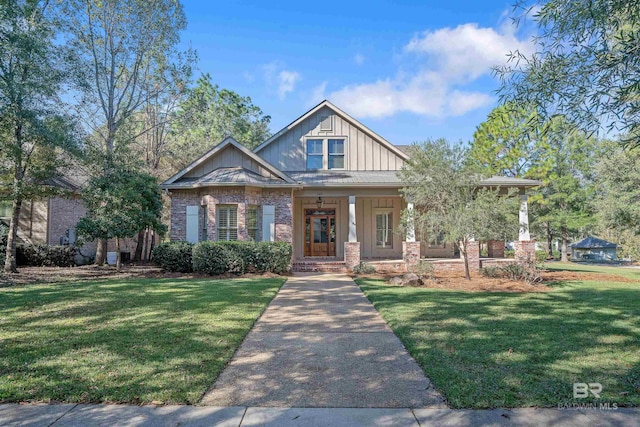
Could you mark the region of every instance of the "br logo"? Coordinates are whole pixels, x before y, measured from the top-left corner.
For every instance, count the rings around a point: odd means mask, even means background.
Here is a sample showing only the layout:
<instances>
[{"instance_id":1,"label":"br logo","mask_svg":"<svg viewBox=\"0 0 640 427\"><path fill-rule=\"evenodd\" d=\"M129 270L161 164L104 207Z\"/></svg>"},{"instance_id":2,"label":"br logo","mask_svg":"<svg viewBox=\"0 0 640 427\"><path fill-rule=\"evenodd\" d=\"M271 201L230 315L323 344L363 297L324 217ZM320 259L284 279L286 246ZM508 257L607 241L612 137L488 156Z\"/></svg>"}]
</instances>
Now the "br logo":
<instances>
[{"instance_id":1,"label":"br logo","mask_svg":"<svg viewBox=\"0 0 640 427\"><path fill-rule=\"evenodd\" d=\"M599 383L573 383L573 397L577 399L589 397L589 392L596 398L600 398L600 394L602 391L602 385Z\"/></svg>"}]
</instances>

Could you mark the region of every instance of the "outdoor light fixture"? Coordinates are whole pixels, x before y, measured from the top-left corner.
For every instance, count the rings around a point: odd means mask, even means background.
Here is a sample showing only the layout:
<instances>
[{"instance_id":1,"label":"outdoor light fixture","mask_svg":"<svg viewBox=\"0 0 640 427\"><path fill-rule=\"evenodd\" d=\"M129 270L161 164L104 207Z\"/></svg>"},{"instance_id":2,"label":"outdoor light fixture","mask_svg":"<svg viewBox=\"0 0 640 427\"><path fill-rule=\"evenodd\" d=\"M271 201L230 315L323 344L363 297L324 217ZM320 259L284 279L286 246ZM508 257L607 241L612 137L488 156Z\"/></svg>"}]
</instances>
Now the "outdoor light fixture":
<instances>
[{"instance_id":1,"label":"outdoor light fixture","mask_svg":"<svg viewBox=\"0 0 640 427\"><path fill-rule=\"evenodd\" d=\"M320 209L323 207L324 202L321 196L318 196L318 198L316 202L317 208Z\"/></svg>"}]
</instances>

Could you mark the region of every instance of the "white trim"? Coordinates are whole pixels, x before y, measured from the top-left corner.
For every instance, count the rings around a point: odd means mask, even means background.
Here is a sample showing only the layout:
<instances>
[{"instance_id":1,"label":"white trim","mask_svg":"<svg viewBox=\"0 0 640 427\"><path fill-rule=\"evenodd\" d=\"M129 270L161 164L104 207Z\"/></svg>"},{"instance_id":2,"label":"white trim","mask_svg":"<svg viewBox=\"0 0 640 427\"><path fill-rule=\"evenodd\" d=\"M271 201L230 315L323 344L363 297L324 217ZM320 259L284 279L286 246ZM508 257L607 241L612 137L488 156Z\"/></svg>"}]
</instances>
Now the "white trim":
<instances>
[{"instance_id":1,"label":"white trim","mask_svg":"<svg viewBox=\"0 0 640 427\"><path fill-rule=\"evenodd\" d=\"M229 145L232 145L274 175L279 177L288 183L292 184L294 181L287 175L254 153L239 143L233 137L227 137L221 142L206 153L179 172L164 182L162 185L164 187L172 184L192 170L209 159Z\"/></svg>"},{"instance_id":2,"label":"white trim","mask_svg":"<svg viewBox=\"0 0 640 427\"><path fill-rule=\"evenodd\" d=\"M252 151L256 154L268 145L318 111L324 107L331 109L335 113L358 128L391 151L403 160L407 160L409 159L408 155L396 147L384 138L373 131L354 118L343 111L327 100L324 100L288 125L276 133L266 141L261 144Z\"/></svg>"},{"instance_id":3,"label":"white trim","mask_svg":"<svg viewBox=\"0 0 640 427\"><path fill-rule=\"evenodd\" d=\"M376 250L387 250L394 249L394 235L395 231L394 224L394 208L393 207L389 208L372 208L372 212L373 216L372 220L373 232L373 248ZM382 214L391 215L391 224L387 223L388 230L390 226L391 234L391 245L387 246L379 246L377 238L377 216Z\"/></svg>"}]
</instances>

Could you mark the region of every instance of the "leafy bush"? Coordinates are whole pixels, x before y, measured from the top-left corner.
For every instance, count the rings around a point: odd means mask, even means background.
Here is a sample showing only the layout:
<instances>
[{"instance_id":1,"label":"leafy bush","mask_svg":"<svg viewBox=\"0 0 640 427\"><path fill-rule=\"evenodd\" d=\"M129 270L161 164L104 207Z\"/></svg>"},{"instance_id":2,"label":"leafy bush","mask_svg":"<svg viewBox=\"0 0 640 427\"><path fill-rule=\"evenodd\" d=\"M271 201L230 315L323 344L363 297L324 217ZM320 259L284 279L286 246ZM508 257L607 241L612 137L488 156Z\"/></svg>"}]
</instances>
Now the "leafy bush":
<instances>
[{"instance_id":1,"label":"leafy bush","mask_svg":"<svg viewBox=\"0 0 640 427\"><path fill-rule=\"evenodd\" d=\"M515 251L513 250L505 250L504 253L504 257L507 258L514 258L515 256Z\"/></svg>"},{"instance_id":2,"label":"leafy bush","mask_svg":"<svg viewBox=\"0 0 640 427\"><path fill-rule=\"evenodd\" d=\"M480 269L480 272L482 276L492 278L497 278L502 277L502 271L500 267L496 266L488 266Z\"/></svg>"},{"instance_id":3,"label":"leafy bush","mask_svg":"<svg viewBox=\"0 0 640 427\"><path fill-rule=\"evenodd\" d=\"M253 242L223 241L221 242L217 242L217 244L225 248L228 252L226 272L237 274L241 274L245 273L246 261L252 259L255 251L253 248Z\"/></svg>"},{"instance_id":4,"label":"leafy bush","mask_svg":"<svg viewBox=\"0 0 640 427\"><path fill-rule=\"evenodd\" d=\"M20 266L47 266L70 267L75 265L75 258L77 251L76 246L68 246L36 244L18 244L16 247L16 263Z\"/></svg>"},{"instance_id":5,"label":"leafy bush","mask_svg":"<svg viewBox=\"0 0 640 427\"><path fill-rule=\"evenodd\" d=\"M356 274L372 274L376 272L376 270L375 266L365 262L360 262L360 264L353 267L352 271Z\"/></svg>"},{"instance_id":6,"label":"leafy bush","mask_svg":"<svg viewBox=\"0 0 640 427\"><path fill-rule=\"evenodd\" d=\"M535 253L535 258L537 263L542 263L546 261L547 259L547 252L542 250L536 250Z\"/></svg>"},{"instance_id":7,"label":"leafy bush","mask_svg":"<svg viewBox=\"0 0 640 427\"><path fill-rule=\"evenodd\" d=\"M204 241L194 245L192 253L192 264L194 272L203 273L211 275L219 275L225 273L227 270L228 265L232 259L232 252L223 245L217 242Z\"/></svg>"},{"instance_id":8,"label":"leafy bush","mask_svg":"<svg viewBox=\"0 0 640 427\"><path fill-rule=\"evenodd\" d=\"M425 278L429 280L435 280L435 266L431 262L424 260L420 260L413 268L412 272L421 277L421 278Z\"/></svg>"},{"instance_id":9,"label":"leafy bush","mask_svg":"<svg viewBox=\"0 0 640 427\"><path fill-rule=\"evenodd\" d=\"M289 243L283 242L259 242L257 245L256 268L258 272L265 272L267 271L278 274L282 274L288 272L291 266L292 251L292 247Z\"/></svg>"},{"instance_id":10,"label":"leafy bush","mask_svg":"<svg viewBox=\"0 0 640 427\"><path fill-rule=\"evenodd\" d=\"M176 241L174 242L164 243L157 246L153 249L152 256L152 260L162 268L162 269L173 272L180 272L187 273L192 271L192 254L193 246L191 243L182 241Z\"/></svg>"}]
</instances>

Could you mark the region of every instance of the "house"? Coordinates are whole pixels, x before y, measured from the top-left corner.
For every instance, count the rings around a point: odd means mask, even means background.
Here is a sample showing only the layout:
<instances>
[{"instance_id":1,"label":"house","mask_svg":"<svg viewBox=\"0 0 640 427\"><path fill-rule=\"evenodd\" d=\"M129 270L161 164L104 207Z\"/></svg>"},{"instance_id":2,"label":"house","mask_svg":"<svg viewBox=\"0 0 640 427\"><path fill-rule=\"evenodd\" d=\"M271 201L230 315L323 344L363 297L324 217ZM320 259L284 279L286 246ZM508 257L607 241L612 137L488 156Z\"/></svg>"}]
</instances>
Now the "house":
<instances>
[{"instance_id":1,"label":"house","mask_svg":"<svg viewBox=\"0 0 640 427\"><path fill-rule=\"evenodd\" d=\"M616 260L617 256L616 252L617 248L616 244L591 236L583 239L570 245L571 249L571 259L574 261L609 261Z\"/></svg>"},{"instance_id":2,"label":"house","mask_svg":"<svg viewBox=\"0 0 640 427\"><path fill-rule=\"evenodd\" d=\"M421 257L454 257L454 246L437 236L416 236L410 225L405 233L400 232L402 210L413 208L412 204L403 199L400 190L404 185L396 175L408 158L405 148L394 145L325 99L251 151L229 137L162 184L172 199L170 236L172 240L200 241L207 240L274 240L290 242L293 246L294 268L303 269L306 264L323 262L351 268L362 260L377 261L381 260L414 262ZM496 177L484 183L488 186L515 187L522 189L523 199L520 222L526 229L520 240L529 240L525 188L539 184L535 181Z\"/></svg>"}]
</instances>

